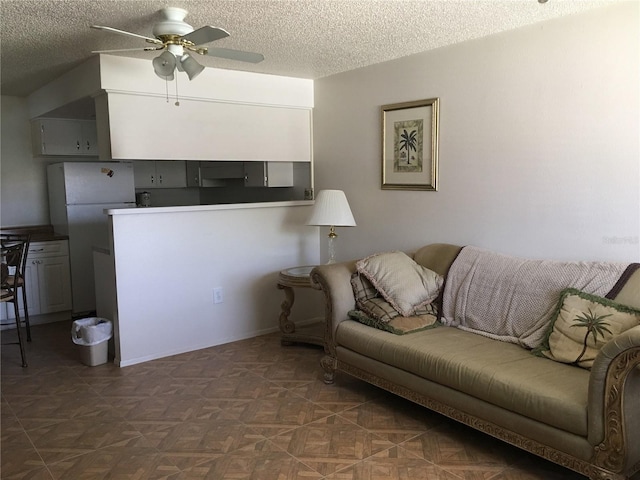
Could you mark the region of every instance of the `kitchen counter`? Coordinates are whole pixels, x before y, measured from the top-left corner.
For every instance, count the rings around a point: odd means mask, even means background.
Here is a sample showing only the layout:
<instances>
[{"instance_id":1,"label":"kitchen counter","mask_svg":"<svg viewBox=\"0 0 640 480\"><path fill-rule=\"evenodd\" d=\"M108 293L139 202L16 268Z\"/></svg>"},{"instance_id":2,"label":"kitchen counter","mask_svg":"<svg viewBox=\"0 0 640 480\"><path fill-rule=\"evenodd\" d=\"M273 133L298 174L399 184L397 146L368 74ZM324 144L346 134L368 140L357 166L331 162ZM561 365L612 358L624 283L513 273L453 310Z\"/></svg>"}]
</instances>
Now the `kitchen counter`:
<instances>
[{"instance_id":1,"label":"kitchen counter","mask_svg":"<svg viewBox=\"0 0 640 480\"><path fill-rule=\"evenodd\" d=\"M320 246L319 227L305 225L314 201L296 201L139 208L105 209L111 223L108 251L100 248L106 245L95 245L92 252L95 270L101 272L96 277L96 304L97 316L114 320L115 361L117 365L126 366L255 336L277 330L281 299L274 293L279 271L293 265L319 264ZM319 316L310 303L302 301L295 305L310 312L295 312L305 319ZM224 289L224 302L214 303L213 289Z\"/></svg>"},{"instance_id":2,"label":"kitchen counter","mask_svg":"<svg viewBox=\"0 0 640 480\"><path fill-rule=\"evenodd\" d=\"M20 235L31 234L30 242L41 242L63 240L68 240L68 236L56 233L51 225L36 225L34 226L26 226L4 227L0 228L1 233L6 234L15 234Z\"/></svg>"},{"instance_id":3,"label":"kitchen counter","mask_svg":"<svg viewBox=\"0 0 640 480\"><path fill-rule=\"evenodd\" d=\"M160 213L200 212L226 210L254 209L261 208L271 208L293 206L309 206L314 204L314 200L304 200L300 201L269 202L251 203L229 204L202 205L167 207L145 207L122 209L105 209L105 213L109 215L134 215Z\"/></svg>"}]
</instances>

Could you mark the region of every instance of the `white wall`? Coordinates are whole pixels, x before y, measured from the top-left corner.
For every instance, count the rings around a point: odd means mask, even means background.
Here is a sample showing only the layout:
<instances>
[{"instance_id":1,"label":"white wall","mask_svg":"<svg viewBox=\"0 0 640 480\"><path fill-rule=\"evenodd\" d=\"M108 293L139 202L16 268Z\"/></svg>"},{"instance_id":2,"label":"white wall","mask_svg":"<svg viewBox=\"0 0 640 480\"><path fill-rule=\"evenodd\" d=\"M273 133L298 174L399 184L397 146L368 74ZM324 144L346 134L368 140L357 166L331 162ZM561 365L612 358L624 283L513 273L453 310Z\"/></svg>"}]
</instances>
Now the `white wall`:
<instances>
[{"instance_id":1,"label":"white wall","mask_svg":"<svg viewBox=\"0 0 640 480\"><path fill-rule=\"evenodd\" d=\"M48 163L32 156L30 128L28 109L26 99L8 96L1 96L1 141L0 174L0 226L11 226L40 225L49 223L48 198L46 183L46 167Z\"/></svg>"},{"instance_id":2,"label":"white wall","mask_svg":"<svg viewBox=\"0 0 640 480\"><path fill-rule=\"evenodd\" d=\"M292 266L317 264L319 260L319 237L317 228L304 225L311 206L285 206L275 203L252 208L230 206L156 209L137 209L112 216L117 298L117 314L113 316L116 326L117 363L123 366L258 335L277 330L279 312L285 294L276 288L278 271ZM322 312L323 304L320 293L310 289L301 291L297 288L292 320L302 320L317 316ZM213 289L217 287L223 287L224 302L213 304Z\"/></svg>"},{"instance_id":3,"label":"white wall","mask_svg":"<svg viewBox=\"0 0 640 480\"><path fill-rule=\"evenodd\" d=\"M472 244L523 256L569 259L639 261L640 245L639 2L628 2L581 14L317 80L315 84L314 136L316 175L315 189L334 188L346 190L358 227L339 229L339 257L345 259L391 249L412 249L431 242ZM381 190L381 105L440 97L439 192Z\"/></svg>"}]
</instances>

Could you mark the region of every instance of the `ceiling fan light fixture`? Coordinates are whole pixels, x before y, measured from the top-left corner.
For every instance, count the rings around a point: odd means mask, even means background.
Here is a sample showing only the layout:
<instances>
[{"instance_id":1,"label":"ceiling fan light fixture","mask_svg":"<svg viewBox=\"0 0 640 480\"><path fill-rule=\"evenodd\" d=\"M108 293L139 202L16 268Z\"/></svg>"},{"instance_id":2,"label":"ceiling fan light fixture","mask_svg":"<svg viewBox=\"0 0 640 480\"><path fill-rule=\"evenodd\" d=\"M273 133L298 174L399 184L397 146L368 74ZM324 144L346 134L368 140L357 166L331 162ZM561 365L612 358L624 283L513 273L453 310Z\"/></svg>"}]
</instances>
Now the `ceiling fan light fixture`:
<instances>
[{"instance_id":1,"label":"ceiling fan light fixture","mask_svg":"<svg viewBox=\"0 0 640 480\"><path fill-rule=\"evenodd\" d=\"M192 80L200 74L205 68L205 67L200 64L189 54L186 54L180 58L180 65L187 74L190 80Z\"/></svg>"},{"instance_id":2,"label":"ceiling fan light fixture","mask_svg":"<svg viewBox=\"0 0 640 480\"><path fill-rule=\"evenodd\" d=\"M212 42L228 37L230 33L221 28L208 25L195 29L184 21L188 10L176 7L166 7L159 11L161 19L155 23L152 30L154 38L106 26L92 25L92 28L144 40L153 47L146 46L132 49L98 50L91 53L109 53L131 51L137 51L164 50L161 54L152 61L154 71L158 77L164 80L172 80L176 77L175 70L186 72L190 80L194 79L206 68L197 62L186 50L199 54L245 62L256 63L263 61L265 57L261 54L229 49L203 46Z\"/></svg>"},{"instance_id":3,"label":"ceiling fan light fixture","mask_svg":"<svg viewBox=\"0 0 640 480\"><path fill-rule=\"evenodd\" d=\"M152 60L153 65L155 73L161 78L165 78L169 77L173 78L173 73L175 69L176 65L176 59L174 55L167 51L165 51L160 55Z\"/></svg>"}]
</instances>

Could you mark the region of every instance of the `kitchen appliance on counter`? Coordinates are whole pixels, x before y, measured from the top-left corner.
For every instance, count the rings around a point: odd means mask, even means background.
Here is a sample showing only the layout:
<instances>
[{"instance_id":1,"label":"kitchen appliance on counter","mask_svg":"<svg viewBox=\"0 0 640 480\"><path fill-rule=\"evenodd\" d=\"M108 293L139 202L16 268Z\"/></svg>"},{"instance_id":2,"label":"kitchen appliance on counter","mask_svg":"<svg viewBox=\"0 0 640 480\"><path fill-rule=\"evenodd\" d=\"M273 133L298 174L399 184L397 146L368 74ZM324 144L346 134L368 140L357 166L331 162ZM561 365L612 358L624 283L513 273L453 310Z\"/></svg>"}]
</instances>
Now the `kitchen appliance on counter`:
<instances>
[{"instance_id":1,"label":"kitchen appliance on counter","mask_svg":"<svg viewBox=\"0 0 640 480\"><path fill-rule=\"evenodd\" d=\"M65 162L51 165L47 169L51 223L56 233L68 235L71 271L73 314L77 316L95 310L95 296L93 258L92 250L94 246L108 246L108 219L104 209L135 208L136 204L133 169L133 163L107 162Z\"/></svg>"},{"instance_id":2,"label":"kitchen appliance on counter","mask_svg":"<svg viewBox=\"0 0 640 480\"><path fill-rule=\"evenodd\" d=\"M151 193L146 191L142 191L144 192L140 192L136 193L136 203L138 207L151 207Z\"/></svg>"}]
</instances>

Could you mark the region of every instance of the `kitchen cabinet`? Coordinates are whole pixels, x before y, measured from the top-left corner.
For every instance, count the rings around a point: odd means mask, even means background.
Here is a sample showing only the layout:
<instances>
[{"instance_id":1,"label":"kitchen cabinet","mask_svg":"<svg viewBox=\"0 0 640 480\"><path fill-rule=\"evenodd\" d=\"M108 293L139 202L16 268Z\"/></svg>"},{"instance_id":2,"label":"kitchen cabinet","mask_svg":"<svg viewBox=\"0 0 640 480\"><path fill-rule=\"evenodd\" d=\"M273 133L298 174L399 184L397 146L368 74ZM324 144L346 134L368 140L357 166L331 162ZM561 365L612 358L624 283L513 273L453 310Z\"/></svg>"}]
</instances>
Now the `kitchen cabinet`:
<instances>
[{"instance_id":1,"label":"kitchen cabinet","mask_svg":"<svg viewBox=\"0 0 640 480\"><path fill-rule=\"evenodd\" d=\"M294 185L293 162L244 162L245 182L245 186L250 187L290 187Z\"/></svg>"},{"instance_id":2,"label":"kitchen cabinet","mask_svg":"<svg viewBox=\"0 0 640 480\"><path fill-rule=\"evenodd\" d=\"M134 161L134 182L136 188L185 188L187 185L186 166L184 161Z\"/></svg>"},{"instance_id":3,"label":"kitchen cabinet","mask_svg":"<svg viewBox=\"0 0 640 480\"><path fill-rule=\"evenodd\" d=\"M32 242L29 247L25 272L25 278L28 308L30 316L72 310L71 282L68 243L67 239L42 242ZM14 319L13 307L2 310L3 318ZM21 300L20 314L25 315Z\"/></svg>"},{"instance_id":4,"label":"kitchen cabinet","mask_svg":"<svg viewBox=\"0 0 640 480\"><path fill-rule=\"evenodd\" d=\"M42 118L32 121L32 135L33 153L37 156L98 156L97 132L96 123L90 120Z\"/></svg>"}]
</instances>

